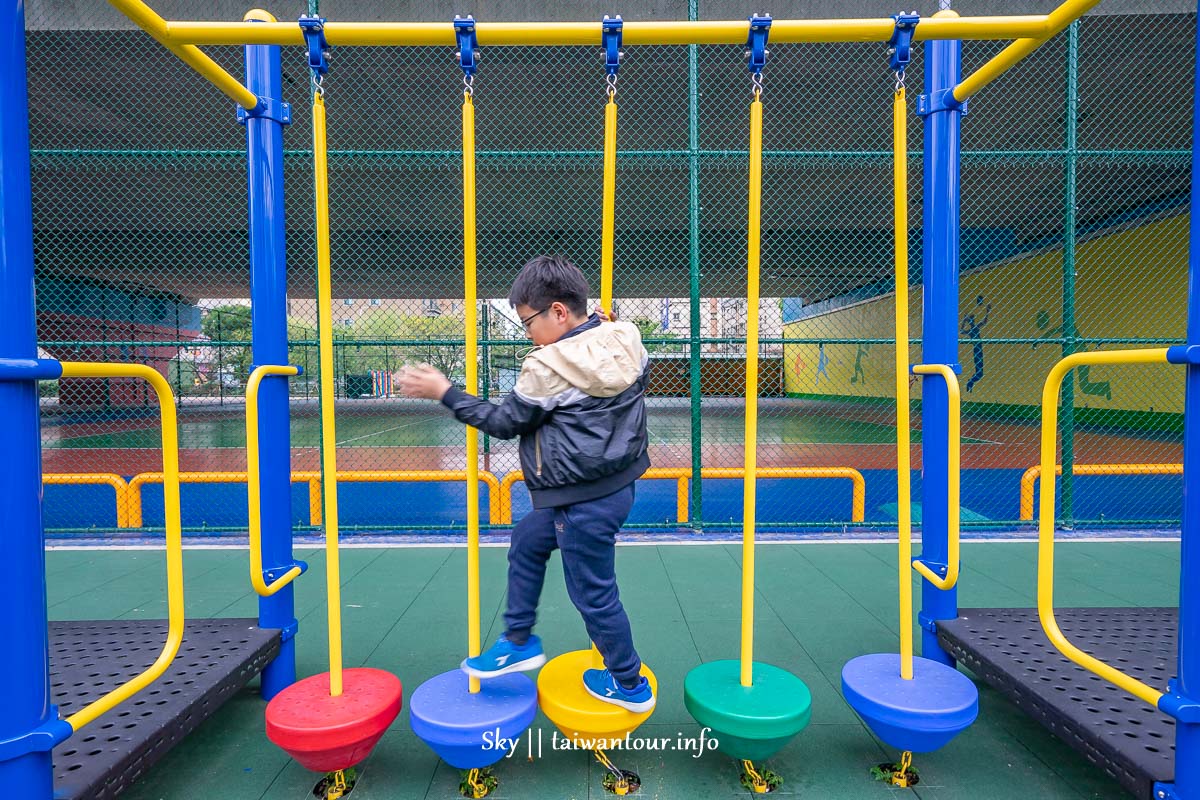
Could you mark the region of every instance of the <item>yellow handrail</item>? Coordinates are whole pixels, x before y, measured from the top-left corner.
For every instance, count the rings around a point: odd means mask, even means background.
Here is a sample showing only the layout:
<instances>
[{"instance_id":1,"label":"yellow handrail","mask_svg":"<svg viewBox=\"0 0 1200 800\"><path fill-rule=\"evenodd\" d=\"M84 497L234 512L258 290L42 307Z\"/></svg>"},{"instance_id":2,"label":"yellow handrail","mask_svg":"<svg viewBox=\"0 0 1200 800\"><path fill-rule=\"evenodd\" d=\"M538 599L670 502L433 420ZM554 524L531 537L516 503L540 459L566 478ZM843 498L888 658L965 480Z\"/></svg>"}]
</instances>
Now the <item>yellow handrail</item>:
<instances>
[{"instance_id":1,"label":"yellow handrail","mask_svg":"<svg viewBox=\"0 0 1200 800\"><path fill-rule=\"evenodd\" d=\"M909 374L909 305L907 179L907 111L905 86L899 85L893 95L893 169L895 280L895 374L897 446L897 493L900 637L900 663L902 680L913 679L912 589L911 578L911 452ZM919 31L924 22L916 26Z\"/></svg>"},{"instance_id":2,"label":"yellow handrail","mask_svg":"<svg viewBox=\"0 0 1200 800\"><path fill-rule=\"evenodd\" d=\"M915 365L912 370L915 374L924 375L937 374L945 380L948 396L948 484L947 493L948 503L947 526L948 552L947 574L943 577L938 575L919 559L912 560L912 567L939 590L948 590L956 585L960 568L960 483L961 477L960 462L961 440L961 394L957 376L947 365L933 364Z\"/></svg>"},{"instance_id":3,"label":"yellow handrail","mask_svg":"<svg viewBox=\"0 0 1200 800\"><path fill-rule=\"evenodd\" d=\"M1183 464L1156 463L1124 464L1115 463L1111 464L1073 464L1072 475L1183 475ZM1041 473L1041 465L1035 465L1024 471L1020 484L1020 520L1033 520L1034 490ZM1058 464L1055 469L1056 475L1062 475L1062 465Z\"/></svg>"},{"instance_id":4,"label":"yellow handrail","mask_svg":"<svg viewBox=\"0 0 1200 800\"><path fill-rule=\"evenodd\" d=\"M248 110L255 108L259 101L258 97L194 45L174 41L166 21L141 0L110 0L111 4L166 48L231 99ZM268 24L277 24L271 16L262 11L249 13L270 17ZM253 28L254 24L240 23L240 27ZM290 26L300 31L294 23Z\"/></svg>"},{"instance_id":5,"label":"yellow handrail","mask_svg":"<svg viewBox=\"0 0 1200 800\"><path fill-rule=\"evenodd\" d=\"M1058 402L1063 379L1070 370L1081 365L1167 363L1167 348L1144 349L1073 353L1059 361L1050 372L1045 382L1042 395L1041 460L1040 466L1043 483L1039 507L1038 583L1037 596L1039 619L1049 640L1067 659L1156 707L1163 693L1091 656L1068 641L1060 629L1055 618L1053 597L1054 581L1055 510Z\"/></svg>"},{"instance_id":6,"label":"yellow handrail","mask_svg":"<svg viewBox=\"0 0 1200 800\"><path fill-rule=\"evenodd\" d=\"M184 634L183 572L177 415L173 396L168 382L159 372L145 365L77 362L62 362L62 377L108 378L113 377L140 378L150 383L154 390L160 407L164 481L164 503L166 522L167 593L168 599L168 631L163 650L153 664L140 674L81 709L66 720L73 730L77 731L150 684L165 672L177 653Z\"/></svg>"},{"instance_id":7,"label":"yellow handrail","mask_svg":"<svg viewBox=\"0 0 1200 800\"><path fill-rule=\"evenodd\" d=\"M58 485L108 485L113 487L115 491L116 507L116 522L118 528L129 528L129 486L121 476L110 473L49 473L42 476L43 484Z\"/></svg>"},{"instance_id":8,"label":"yellow handrail","mask_svg":"<svg viewBox=\"0 0 1200 800\"><path fill-rule=\"evenodd\" d=\"M843 478L852 481L852 522L862 522L865 517L865 479L859 470L847 467L767 467L756 469L756 476L761 479L796 479ZM669 468L650 468L641 476L641 480L677 480L676 507L677 523L687 523L689 516L689 498L688 483L692 477L692 469L687 467ZM498 516L493 524L513 524L512 491L514 484L525 480L523 471L516 470L506 474L498 483L499 502L494 506ZM701 478L718 479L741 479L745 476L743 467L726 468L701 468Z\"/></svg>"},{"instance_id":9,"label":"yellow handrail","mask_svg":"<svg viewBox=\"0 0 1200 800\"><path fill-rule=\"evenodd\" d=\"M263 378L269 376L295 376L300 372L296 366L263 365L256 368L248 378L246 390L246 437L250 575L252 585L259 596L271 596L290 583L303 572L300 566L292 566L281 576L268 585L264 581L261 552L261 505L259 463L258 410L258 393Z\"/></svg>"},{"instance_id":10,"label":"yellow handrail","mask_svg":"<svg viewBox=\"0 0 1200 800\"><path fill-rule=\"evenodd\" d=\"M449 470L363 471L338 471L337 482L455 482L465 480L465 470ZM129 521L127 527L143 527L141 487L147 484L163 482L163 472L149 472L136 475L129 481L127 501ZM321 491L321 473L317 471L293 471L290 479L292 483L307 483L309 487L309 517L311 526L319 526L322 522ZM246 483L249 475L244 471L223 472L180 472L179 479L181 484L196 483ZM500 481L494 474L480 470L479 478L488 488L490 524L501 524L501 514L499 501Z\"/></svg>"},{"instance_id":11,"label":"yellow handrail","mask_svg":"<svg viewBox=\"0 0 1200 800\"><path fill-rule=\"evenodd\" d=\"M961 81L953 90L953 97L960 102L969 98L1057 34L1100 2L1100 0L1068 0L1051 12L1046 19L1045 28L1041 34L1030 37L1022 36L983 65L967 78ZM935 20L923 20L918 28L925 26Z\"/></svg>"},{"instance_id":12,"label":"yellow handrail","mask_svg":"<svg viewBox=\"0 0 1200 800\"><path fill-rule=\"evenodd\" d=\"M941 39L991 40L1047 37L1062 10L1050 15L1008 15L923 19L912 37L918 41ZM326 36L332 46L455 46L452 26L445 22L330 22L325 24ZM269 23L252 25L234 22L188 21L165 21L162 33L174 45L304 44L301 30L293 23ZM600 22L479 22L476 29L479 46L598 46L603 42ZM745 44L748 33L748 20L724 21L625 21L622 40L628 45ZM866 19L781 19L773 21L770 40L782 43L888 41L896 25L891 18ZM124 11L128 0L111 0Z\"/></svg>"}]
</instances>

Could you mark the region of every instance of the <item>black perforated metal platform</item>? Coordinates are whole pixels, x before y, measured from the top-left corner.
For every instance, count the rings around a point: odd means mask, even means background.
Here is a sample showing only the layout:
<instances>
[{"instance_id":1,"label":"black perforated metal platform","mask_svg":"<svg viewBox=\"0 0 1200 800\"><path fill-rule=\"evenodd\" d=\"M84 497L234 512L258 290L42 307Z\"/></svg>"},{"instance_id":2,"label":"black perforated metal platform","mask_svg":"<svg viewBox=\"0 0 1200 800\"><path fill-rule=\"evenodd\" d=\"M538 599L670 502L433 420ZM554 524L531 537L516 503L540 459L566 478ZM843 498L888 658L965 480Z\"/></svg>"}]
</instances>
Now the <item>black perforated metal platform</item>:
<instances>
[{"instance_id":1,"label":"black perforated metal platform","mask_svg":"<svg viewBox=\"0 0 1200 800\"><path fill-rule=\"evenodd\" d=\"M183 642L173 663L159 679L55 748L53 755L56 800L105 800L115 797L251 679L279 652L280 630L258 628L255 619L210 619L187 621ZM64 718L143 671L158 657L167 635L166 620L142 621L79 621L50 623L52 697Z\"/></svg>"},{"instance_id":2,"label":"black perforated metal platform","mask_svg":"<svg viewBox=\"0 0 1200 800\"><path fill-rule=\"evenodd\" d=\"M960 609L959 619L938 621L938 637L942 647L983 680L1003 692L1019 707L1140 798L1151 798L1153 782L1174 780L1174 719L1063 658L1045 636L1034 609ZM1055 610L1059 625L1068 639L1090 654L1164 692L1176 670L1178 613L1176 608L1065 608Z\"/></svg>"}]
</instances>

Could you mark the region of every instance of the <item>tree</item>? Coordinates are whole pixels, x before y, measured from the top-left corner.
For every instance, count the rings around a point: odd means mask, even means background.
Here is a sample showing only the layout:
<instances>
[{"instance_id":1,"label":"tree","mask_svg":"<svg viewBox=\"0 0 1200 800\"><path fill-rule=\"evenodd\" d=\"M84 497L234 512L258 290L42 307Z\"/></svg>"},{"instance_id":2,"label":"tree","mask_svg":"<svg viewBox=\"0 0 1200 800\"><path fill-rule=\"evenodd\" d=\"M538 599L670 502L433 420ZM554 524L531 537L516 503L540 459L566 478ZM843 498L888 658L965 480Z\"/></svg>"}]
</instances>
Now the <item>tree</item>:
<instances>
[{"instance_id":1,"label":"tree","mask_svg":"<svg viewBox=\"0 0 1200 800\"><path fill-rule=\"evenodd\" d=\"M221 380L228 375L244 384L248 378L253 355L249 345L252 335L250 307L234 304L226 304L208 309L201 322L201 333L216 344L210 360L217 380ZM224 342L247 342L247 345L225 345Z\"/></svg>"},{"instance_id":2,"label":"tree","mask_svg":"<svg viewBox=\"0 0 1200 800\"><path fill-rule=\"evenodd\" d=\"M635 318L629 321L638 328L643 339L674 339L679 338L677 334L662 330L660 322L646 318ZM674 346L664 343L645 343L645 347L648 353L665 351L678 349Z\"/></svg>"}]
</instances>

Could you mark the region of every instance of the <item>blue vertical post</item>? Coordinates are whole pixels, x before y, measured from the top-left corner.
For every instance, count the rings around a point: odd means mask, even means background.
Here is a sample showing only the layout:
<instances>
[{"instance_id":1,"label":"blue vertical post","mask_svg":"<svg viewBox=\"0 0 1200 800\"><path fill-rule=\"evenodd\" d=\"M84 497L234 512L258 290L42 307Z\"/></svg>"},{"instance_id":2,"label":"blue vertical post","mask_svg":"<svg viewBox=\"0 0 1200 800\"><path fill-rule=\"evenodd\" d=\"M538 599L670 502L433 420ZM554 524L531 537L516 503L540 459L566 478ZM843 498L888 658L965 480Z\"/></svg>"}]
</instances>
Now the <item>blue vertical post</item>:
<instances>
[{"instance_id":1,"label":"blue vertical post","mask_svg":"<svg viewBox=\"0 0 1200 800\"><path fill-rule=\"evenodd\" d=\"M1175 796L1184 800L1200 800L1200 778L1195 767L1200 761L1200 710L1193 704L1200 703L1200 470L1200 364L1190 362L1186 367L1184 448L1184 504L1182 520L1177 678L1172 691L1191 706L1191 714L1177 716L1175 754ZM1200 151L1200 19L1198 19L1196 53L1197 57L1194 96L1193 155L1190 228L1187 344L1193 348L1200 344L1200 160L1197 156Z\"/></svg>"},{"instance_id":2,"label":"blue vertical post","mask_svg":"<svg viewBox=\"0 0 1200 800\"><path fill-rule=\"evenodd\" d=\"M244 47L247 87L260 98L259 107L247 113L238 111L246 127L248 172L249 254L252 315L253 360L255 365L288 364L284 195L283 125L290 123L290 109L282 102L281 47L256 45ZM288 378L272 375L263 380L260 390L259 436L262 519L262 560L269 582L294 563L292 551L289 410ZM293 585L289 584L272 596L259 599L259 625L284 630L280 654L263 670L261 694L266 700L296 681L294 634L296 629ZM275 21L267 12L253 11L245 15L248 21Z\"/></svg>"},{"instance_id":3,"label":"blue vertical post","mask_svg":"<svg viewBox=\"0 0 1200 800\"><path fill-rule=\"evenodd\" d=\"M5 456L0 459L0 583L4 587L0 632L5 652L0 662L0 740L20 740L47 724L54 712L50 702L49 662L43 528L38 387L36 380L0 380L0 419L4 420ZM36 336L24 14L23 2L4 3L0 16L0 103L0 287L0 359L36 359ZM10 795L47 800L52 796L51 752L17 747L0 764L0 783Z\"/></svg>"},{"instance_id":4,"label":"blue vertical post","mask_svg":"<svg viewBox=\"0 0 1200 800\"><path fill-rule=\"evenodd\" d=\"M930 41L925 46L926 94L919 99L918 111L924 118L924 158L923 305L922 362L958 366L960 125L964 109L953 97L951 92L961 77L961 41ZM934 569L948 561L948 424L949 404L947 388L942 378L931 376L922 380L922 558ZM957 589L942 591L923 580L920 619L922 630L922 657L953 665L953 660L938 644L934 620L957 617ZM940 11L936 16L957 15L952 11Z\"/></svg>"}]
</instances>

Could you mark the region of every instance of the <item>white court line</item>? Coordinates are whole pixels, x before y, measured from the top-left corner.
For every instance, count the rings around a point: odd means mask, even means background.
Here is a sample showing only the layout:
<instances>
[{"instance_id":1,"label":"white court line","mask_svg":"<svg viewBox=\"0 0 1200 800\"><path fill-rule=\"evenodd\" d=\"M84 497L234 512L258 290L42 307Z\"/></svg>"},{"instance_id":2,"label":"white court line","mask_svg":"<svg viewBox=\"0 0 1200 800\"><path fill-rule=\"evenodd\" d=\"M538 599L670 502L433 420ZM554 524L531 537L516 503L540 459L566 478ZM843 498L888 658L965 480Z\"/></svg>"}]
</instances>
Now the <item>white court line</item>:
<instances>
[{"instance_id":1,"label":"white court line","mask_svg":"<svg viewBox=\"0 0 1200 800\"><path fill-rule=\"evenodd\" d=\"M429 418L417 420L413 422L404 424L381 430L360 436L354 437L336 442L337 445L342 445L361 440L420 424L429 423ZM441 445L422 445L425 446L443 446Z\"/></svg>"},{"instance_id":2,"label":"white court line","mask_svg":"<svg viewBox=\"0 0 1200 800\"><path fill-rule=\"evenodd\" d=\"M796 539L757 541L756 545L764 546L783 545L878 544L897 544L897 538L845 538L841 539ZM338 544L341 549L386 549L441 548L460 549L468 547L465 542L379 543L354 542ZM120 551L165 550L165 545L68 545L46 544L46 550L75 551L107 550ZM1056 544L1111 542L1159 542L1180 543L1180 536L1167 537L1084 537L1058 540ZM630 547L653 546L695 546L741 544L740 538L703 541L656 541L618 542L618 546ZM247 550L247 545L205 544L183 545L183 550ZM971 539L962 541L963 546L979 543L1037 543L1037 538L1004 538L1000 539ZM295 550L324 550L324 543L297 543L293 545ZM479 544L484 548L508 547L507 542L490 542Z\"/></svg>"}]
</instances>

